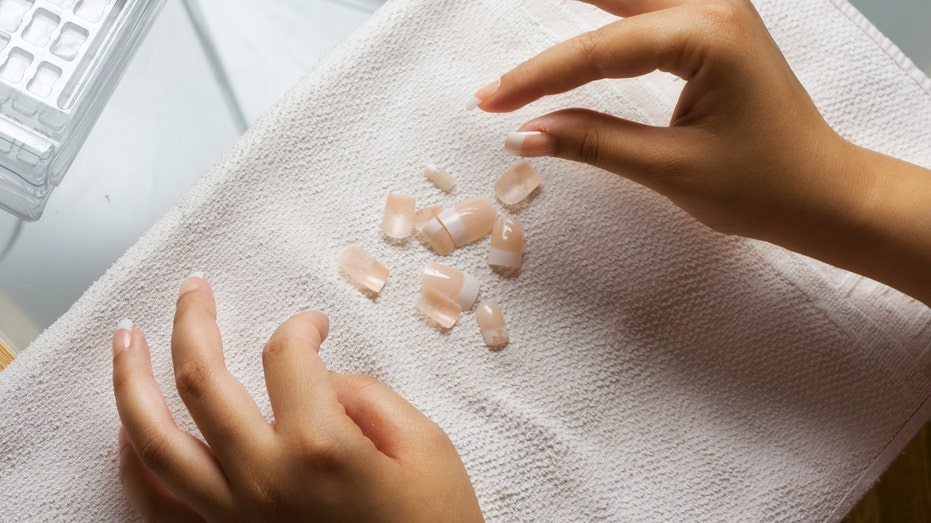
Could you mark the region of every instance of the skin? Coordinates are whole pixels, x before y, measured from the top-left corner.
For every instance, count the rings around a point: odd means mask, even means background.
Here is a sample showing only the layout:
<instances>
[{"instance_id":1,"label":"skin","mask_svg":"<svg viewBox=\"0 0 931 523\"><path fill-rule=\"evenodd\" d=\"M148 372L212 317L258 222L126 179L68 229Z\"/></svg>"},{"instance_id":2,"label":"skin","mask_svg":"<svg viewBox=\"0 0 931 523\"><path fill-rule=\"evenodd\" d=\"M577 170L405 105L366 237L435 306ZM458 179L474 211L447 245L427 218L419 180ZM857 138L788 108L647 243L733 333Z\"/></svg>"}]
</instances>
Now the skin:
<instances>
[{"instance_id":1,"label":"skin","mask_svg":"<svg viewBox=\"0 0 931 523\"><path fill-rule=\"evenodd\" d=\"M658 69L672 73L687 81L668 127L654 127L583 109L562 110L529 121L519 130L543 132L546 145L539 154L587 163L623 176L659 192L706 225L718 231L765 240L885 283L931 305L931 280L925 276L931 255L931 171L857 146L843 139L826 123L788 65L753 6L747 0L597 0L589 3L626 18L548 49L477 92L481 110L508 113L547 95L561 93L599 79L635 77Z\"/></svg>"},{"instance_id":2,"label":"skin","mask_svg":"<svg viewBox=\"0 0 931 523\"><path fill-rule=\"evenodd\" d=\"M184 281L178 301L171 344L177 390L206 442L178 429L154 379L146 339L138 329L114 333L113 379L116 402L123 426L120 430L120 478L133 507L148 521L471 521L483 520L470 480L456 450L443 430L389 388L369 376L345 375L328 371L317 353L328 332L328 318L321 312L299 313L278 327L262 352L266 383L275 421L269 424L242 385L226 370L212 289L206 280L193 276Z\"/></svg>"},{"instance_id":3,"label":"skin","mask_svg":"<svg viewBox=\"0 0 931 523\"><path fill-rule=\"evenodd\" d=\"M703 223L720 232L766 240L879 280L931 305L931 280L923 276L931 260L931 171L850 144L828 126L789 67L751 4L744 0L592 0L597 7L626 18L544 51L475 93L482 111L510 112L547 95L561 93L603 78L635 77L657 69L681 76L687 82L668 127L653 127L582 109L563 110L528 121L520 130L542 132L540 154L584 162L624 176L661 193ZM225 369L212 289L203 279L191 277L182 285L171 344L178 390L206 442L178 429L153 378L148 347L142 332L132 329L128 348L124 346L125 330L114 335L114 386L120 418L120 476L130 501L147 520L482 521L478 503L460 457L442 430L394 392L372 378L329 372L316 353L328 333L328 319L320 312L303 313L286 321L274 334L262 354L275 423L267 423L251 397Z\"/></svg>"}]
</instances>

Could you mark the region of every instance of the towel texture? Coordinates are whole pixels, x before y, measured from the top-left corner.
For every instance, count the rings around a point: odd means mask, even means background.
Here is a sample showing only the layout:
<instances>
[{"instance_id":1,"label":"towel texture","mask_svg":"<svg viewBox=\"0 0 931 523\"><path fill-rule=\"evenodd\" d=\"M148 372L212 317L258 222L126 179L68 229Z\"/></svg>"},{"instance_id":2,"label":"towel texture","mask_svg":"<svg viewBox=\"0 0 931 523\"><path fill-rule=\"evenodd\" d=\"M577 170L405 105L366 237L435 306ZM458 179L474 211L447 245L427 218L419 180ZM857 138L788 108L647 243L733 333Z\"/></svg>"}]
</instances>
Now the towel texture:
<instances>
[{"instance_id":1,"label":"towel texture","mask_svg":"<svg viewBox=\"0 0 931 523\"><path fill-rule=\"evenodd\" d=\"M929 416L931 315L925 307L881 285L766 244L715 235L648 189L593 168L547 158L533 162L545 178L541 191L517 215L527 228L527 260L519 277L496 276L485 266L485 242L459 249L445 261L480 277L483 295L498 299L509 321L512 343L500 353L487 351L471 314L445 335L419 319L413 306L420 273L436 256L415 241L400 247L383 242L378 228L388 192L415 195L420 205L447 205L471 195L492 196L492 183L515 160L501 152L504 135L534 115L569 106L589 107L657 125L667 122L682 82L657 73L638 80L602 82L542 101L509 116L464 111L465 102L477 87L552 44L612 19L585 4L555 0L440 1L393 0L264 117L183 200L0 377L0 520L122 520L134 517L120 489L116 472L118 420L110 385L110 336L119 319L130 317L149 337L157 377L181 426L195 429L174 390L169 349L174 300L180 281L193 270L205 271L215 288L228 365L270 416L262 375L261 347L276 326L296 311L321 308L332 316L331 336L320 354L332 370L375 374L444 427L460 450L489 521L620 521L835 520L843 516ZM931 82L843 0L758 0L757 6L800 78L832 125L860 144L931 167ZM342 278L335 263L341 250L352 243L365 248L393 270L386 289L370 301ZM438 162L459 177L454 195L444 195L422 177L420 165Z\"/></svg>"}]
</instances>

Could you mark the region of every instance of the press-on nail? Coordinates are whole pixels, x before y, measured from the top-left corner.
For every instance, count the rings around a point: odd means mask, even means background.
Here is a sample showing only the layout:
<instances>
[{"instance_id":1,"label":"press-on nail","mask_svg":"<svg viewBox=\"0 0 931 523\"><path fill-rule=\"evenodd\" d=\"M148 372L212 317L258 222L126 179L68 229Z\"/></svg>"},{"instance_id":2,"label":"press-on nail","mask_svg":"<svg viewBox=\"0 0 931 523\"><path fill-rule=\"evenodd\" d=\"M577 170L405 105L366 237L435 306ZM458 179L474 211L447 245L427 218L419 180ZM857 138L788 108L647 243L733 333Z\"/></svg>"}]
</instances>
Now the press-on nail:
<instances>
[{"instance_id":1,"label":"press-on nail","mask_svg":"<svg viewBox=\"0 0 931 523\"><path fill-rule=\"evenodd\" d=\"M489 234L498 216L497 210L491 201L483 197L473 197L444 210L437 215L436 220L440 222L448 233L457 248L471 243Z\"/></svg>"},{"instance_id":2,"label":"press-on nail","mask_svg":"<svg viewBox=\"0 0 931 523\"><path fill-rule=\"evenodd\" d=\"M436 206L433 206L418 210L415 214L413 227L417 234L422 234L426 225L442 211L442 207Z\"/></svg>"},{"instance_id":3,"label":"press-on nail","mask_svg":"<svg viewBox=\"0 0 931 523\"><path fill-rule=\"evenodd\" d=\"M542 132L532 131L534 132L512 132L507 135L504 149L506 153L517 156L524 157L530 157L549 156L555 153L552 138L548 135Z\"/></svg>"},{"instance_id":4,"label":"press-on nail","mask_svg":"<svg viewBox=\"0 0 931 523\"><path fill-rule=\"evenodd\" d=\"M426 223L422 231L422 235L427 245L439 255L444 256L450 254L455 247L453 240L450 234L439 220L437 215Z\"/></svg>"},{"instance_id":5,"label":"press-on nail","mask_svg":"<svg viewBox=\"0 0 931 523\"><path fill-rule=\"evenodd\" d=\"M426 178L433 183L440 189L447 193L451 192L455 184L455 179L452 174L434 164L428 164L424 166L423 171Z\"/></svg>"},{"instance_id":6,"label":"press-on nail","mask_svg":"<svg viewBox=\"0 0 931 523\"><path fill-rule=\"evenodd\" d=\"M410 236L412 229L415 210L415 198L393 194L388 194L382 226L382 230L388 238L396 240L403 240Z\"/></svg>"},{"instance_id":7,"label":"press-on nail","mask_svg":"<svg viewBox=\"0 0 931 523\"><path fill-rule=\"evenodd\" d=\"M128 319L124 319L118 323L115 331L118 337L119 343L122 349L127 349L131 346L132 340L132 336L133 322Z\"/></svg>"},{"instance_id":8,"label":"press-on nail","mask_svg":"<svg viewBox=\"0 0 931 523\"><path fill-rule=\"evenodd\" d=\"M524 200L539 186L542 181L542 177L527 161L522 161L506 172L499 178L494 187L497 196L500 201L506 205L514 205Z\"/></svg>"},{"instance_id":9,"label":"press-on nail","mask_svg":"<svg viewBox=\"0 0 931 523\"><path fill-rule=\"evenodd\" d=\"M433 288L450 298L464 311L470 310L475 303L479 290L479 282L474 276L440 263L430 263L426 268L423 275L422 284L422 289Z\"/></svg>"},{"instance_id":10,"label":"press-on nail","mask_svg":"<svg viewBox=\"0 0 931 523\"><path fill-rule=\"evenodd\" d=\"M524 228L516 219L501 217L496 223L492 231L488 259L488 264L493 267L500 267L505 269L516 270L521 268L525 244Z\"/></svg>"},{"instance_id":11,"label":"press-on nail","mask_svg":"<svg viewBox=\"0 0 931 523\"><path fill-rule=\"evenodd\" d=\"M339 256L339 263L340 267L349 279L362 290L372 293L377 294L382 290L389 276L389 272L387 268L376 260L364 250L356 246L350 246Z\"/></svg>"},{"instance_id":12,"label":"press-on nail","mask_svg":"<svg viewBox=\"0 0 931 523\"><path fill-rule=\"evenodd\" d=\"M469 100L467 104L467 110L471 110L487 100L495 94L499 88L501 80L499 79L492 82L484 86L475 93Z\"/></svg>"},{"instance_id":13,"label":"press-on nail","mask_svg":"<svg viewBox=\"0 0 931 523\"><path fill-rule=\"evenodd\" d=\"M457 303L436 289L434 288L424 288L417 297L416 306L419 311L438 325L444 329L449 329L453 327L458 320L462 310Z\"/></svg>"},{"instance_id":14,"label":"press-on nail","mask_svg":"<svg viewBox=\"0 0 931 523\"><path fill-rule=\"evenodd\" d=\"M478 307L475 314L476 320L484 341L487 346L491 348L501 348L509 343L509 334L507 330L505 320L498 304L493 300L485 300Z\"/></svg>"}]
</instances>

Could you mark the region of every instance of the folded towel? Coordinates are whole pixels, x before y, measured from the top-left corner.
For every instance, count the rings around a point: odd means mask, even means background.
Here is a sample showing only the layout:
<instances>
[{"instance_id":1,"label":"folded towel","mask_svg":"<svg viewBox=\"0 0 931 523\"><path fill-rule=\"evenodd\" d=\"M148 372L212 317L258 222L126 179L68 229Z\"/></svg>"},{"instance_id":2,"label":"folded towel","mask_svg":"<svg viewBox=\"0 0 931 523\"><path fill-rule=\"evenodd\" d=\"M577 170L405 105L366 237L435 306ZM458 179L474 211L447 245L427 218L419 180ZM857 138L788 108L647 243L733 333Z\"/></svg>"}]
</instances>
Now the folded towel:
<instances>
[{"instance_id":1,"label":"folded towel","mask_svg":"<svg viewBox=\"0 0 931 523\"><path fill-rule=\"evenodd\" d=\"M117 480L117 416L110 384L110 337L121 318L131 317L150 339L155 373L181 426L195 430L173 387L169 349L174 299L181 280L195 270L205 271L216 292L228 366L271 415L262 379L261 347L276 326L296 311L319 308L332 315L331 335L320 355L336 371L375 374L448 430L469 470L484 512L490 521L836 520L844 515L929 417L931 314L925 307L879 284L763 243L716 235L649 190L594 168L551 159L533 161L544 177L542 189L517 215L527 228L527 260L519 277L503 277L487 270L483 242L459 249L445 261L480 277L483 296L497 298L509 321L512 343L500 353L487 350L469 314L447 335L430 328L414 311L414 298L423 266L439 258L414 241L400 247L383 242L378 227L388 192L414 195L420 204L446 205L471 195L491 196L493 180L516 161L501 152L504 135L532 116L567 106L589 107L650 123L666 123L681 82L658 73L636 80L600 82L504 116L464 111L465 102L477 87L552 44L612 19L585 4L557 0L393 0L258 122L198 185L0 377L0 520L121 520L133 517ZM829 123L854 142L931 167L931 82L843 0L758 0L757 7ZM364 247L393 271L380 297L370 301L341 277L335 260L350 243ZM454 195L441 193L421 176L420 166L436 161L459 177Z\"/></svg>"}]
</instances>

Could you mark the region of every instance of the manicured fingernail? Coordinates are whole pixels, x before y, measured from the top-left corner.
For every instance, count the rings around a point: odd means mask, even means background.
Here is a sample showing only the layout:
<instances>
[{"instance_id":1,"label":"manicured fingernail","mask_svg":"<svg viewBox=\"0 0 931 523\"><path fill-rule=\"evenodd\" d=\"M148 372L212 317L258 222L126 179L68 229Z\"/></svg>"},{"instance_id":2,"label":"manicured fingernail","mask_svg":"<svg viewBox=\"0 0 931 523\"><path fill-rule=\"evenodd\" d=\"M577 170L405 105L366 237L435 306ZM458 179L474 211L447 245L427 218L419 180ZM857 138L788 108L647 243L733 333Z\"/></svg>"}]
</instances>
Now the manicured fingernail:
<instances>
[{"instance_id":1,"label":"manicured fingernail","mask_svg":"<svg viewBox=\"0 0 931 523\"><path fill-rule=\"evenodd\" d=\"M442 190L447 193L451 192L455 184L455 179L452 174L434 164L426 164L423 168L424 176Z\"/></svg>"},{"instance_id":2,"label":"manicured fingernail","mask_svg":"<svg viewBox=\"0 0 931 523\"><path fill-rule=\"evenodd\" d=\"M415 198L393 194L388 194L382 225L382 230L386 237L392 240L404 240L410 236L412 229L416 203Z\"/></svg>"},{"instance_id":3,"label":"manicured fingernail","mask_svg":"<svg viewBox=\"0 0 931 523\"><path fill-rule=\"evenodd\" d=\"M517 270L521 268L525 244L524 227L515 219L502 217L496 223L492 232L488 260L488 266L497 267L507 270Z\"/></svg>"},{"instance_id":4,"label":"manicured fingernail","mask_svg":"<svg viewBox=\"0 0 931 523\"><path fill-rule=\"evenodd\" d=\"M454 326L462 312L462 310L456 302L435 288L424 288L417 298L416 306L419 311L443 329L449 329Z\"/></svg>"},{"instance_id":5,"label":"manicured fingernail","mask_svg":"<svg viewBox=\"0 0 931 523\"><path fill-rule=\"evenodd\" d=\"M130 444L128 437L124 428L120 427L118 430L118 444L120 449L124 448Z\"/></svg>"},{"instance_id":6,"label":"manicured fingernail","mask_svg":"<svg viewBox=\"0 0 931 523\"><path fill-rule=\"evenodd\" d=\"M504 173L496 182L494 187L497 198L506 205L515 205L526 199L542 182L542 177L527 161L522 161Z\"/></svg>"},{"instance_id":7,"label":"manicured fingernail","mask_svg":"<svg viewBox=\"0 0 931 523\"><path fill-rule=\"evenodd\" d=\"M132 343L132 336L133 322L127 318L119 322L115 331L118 344L114 346L114 348L129 349Z\"/></svg>"},{"instance_id":8,"label":"manicured fingernail","mask_svg":"<svg viewBox=\"0 0 931 523\"><path fill-rule=\"evenodd\" d=\"M471 110L473 109L490 98L496 93L500 86L501 80L499 79L486 85L480 89L472 96L467 104L467 110Z\"/></svg>"},{"instance_id":9,"label":"manicured fingernail","mask_svg":"<svg viewBox=\"0 0 931 523\"><path fill-rule=\"evenodd\" d=\"M508 344L509 340L509 335L506 327L505 320L498 304L493 300L486 300L479 305L475 313L476 321L478 325L485 343L489 348L500 348Z\"/></svg>"},{"instance_id":10,"label":"manicured fingernail","mask_svg":"<svg viewBox=\"0 0 931 523\"><path fill-rule=\"evenodd\" d=\"M554 154L555 152L552 138L545 133L537 131L529 132L512 132L507 135L505 142L504 151L509 154L522 157L531 157L548 156Z\"/></svg>"},{"instance_id":11,"label":"manicured fingernail","mask_svg":"<svg viewBox=\"0 0 931 523\"><path fill-rule=\"evenodd\" d=\"M479 290L479 280L471 275L449 266L438 263L429 263L423 274L422 283L422 289L433 288L455 301L458 306L464 311L470 310L476 301Z\"/></svg>"},{"instance_id":12,"label":"manicured fingernail","mask_svg":"<svg viewBox=\"0 0 931 523\"><path fill-rule=\"evenodd\" d=\"M181 286L179 292L179 296L184 294L192 290L198 286L200 282L205 280L205 276L203 272L194 272L185 279Z\"/></svg>"},{"instance_id":13,"label":"manicured fingernail","mask_svg":"<svg viewBox=\"0 0 931 523\"><path fill-rule=\"evenodd\" d=\"M369 293L378 294L384 287L389 275L388 269L361 248L356 246L349 246L339 257L339 266L350 280L354 284L365 292Z\"/></svg>"}]
</instances>

